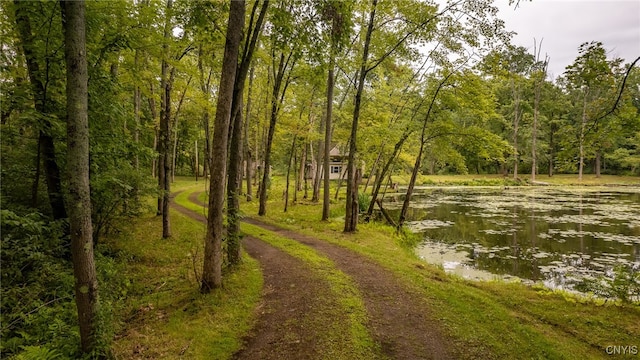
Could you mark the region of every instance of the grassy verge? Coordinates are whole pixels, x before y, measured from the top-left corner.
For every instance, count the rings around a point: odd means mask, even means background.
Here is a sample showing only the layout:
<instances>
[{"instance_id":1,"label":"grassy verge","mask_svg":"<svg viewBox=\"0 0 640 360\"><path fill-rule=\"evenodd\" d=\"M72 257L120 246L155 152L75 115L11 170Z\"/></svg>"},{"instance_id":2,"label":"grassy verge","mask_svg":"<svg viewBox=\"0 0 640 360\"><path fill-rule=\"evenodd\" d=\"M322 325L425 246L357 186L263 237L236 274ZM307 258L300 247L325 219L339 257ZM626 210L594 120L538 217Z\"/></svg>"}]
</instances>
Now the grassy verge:
<instances>
[{"instance_id":1,"label":"grassy verge","mask_svg":"<svg viewBox=\"0 0 640 360\"><path fill-rule=\"evenodd\" d=\"M252 326L253 311L259 301L262 287L262 275L256 261L246 256L242 264L235 272L226 275L224 288L207 295L199 294L197 277L202 265L204 225L173 211L171 215L173 238L161 239L161 218L149 216L140 219L116 239L110 239L109 244L125 266L124 276L128 281L127 292L123 295L125 304L118 318L123 319L112 347L114 355L118 359L141 358L154 358L227 359L241 346L241 338ZM193 185L188 182L176 188Z\"/></svg>"},{"instance_id":2,"label":"grassy verge","mask_svg":"<svg viewBox=\"0 0 640 360\"><path fill-rule=\"evenodd\" d=\"M279 199L269 202L267 215L264 220L352 249L371 258L400 276L403 282L419 290L431 304L436 317L442 320L448 333L459 340L464 354L486 358L598 358L606 355L607 346L621 344L640 347L640 306L600 302L551 291L541 287L531 287L515 283L491 282L470 282L447 275L441 269L422 263L406 244L406 240L388 227L378 224L361 224L358 234L345 235L341 232L343 223L340 218L342 203L332 204L332 220L327 223L320 222L321 205L303 201L290 207L287 213L282 212L283 202ZM257 202L242 203L243 213L248 214L257 214ZM283 190L276 185L272 189L271 194L281 194Z\"/></svg>"}]
</instances>

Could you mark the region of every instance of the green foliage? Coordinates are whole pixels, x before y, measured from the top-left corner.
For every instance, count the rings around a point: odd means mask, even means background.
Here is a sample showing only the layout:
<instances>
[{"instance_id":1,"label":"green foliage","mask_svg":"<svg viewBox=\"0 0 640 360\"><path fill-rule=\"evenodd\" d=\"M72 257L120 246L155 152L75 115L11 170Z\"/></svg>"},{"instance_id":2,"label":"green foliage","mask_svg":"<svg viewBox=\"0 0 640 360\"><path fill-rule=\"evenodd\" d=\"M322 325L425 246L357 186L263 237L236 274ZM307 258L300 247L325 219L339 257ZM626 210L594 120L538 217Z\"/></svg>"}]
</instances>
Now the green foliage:
<instances>
[{"instance_id":1,"label":"green foliage","mask_svg":"<svg viewBox=\"0 0 640 360\"><path fill-rule=\"evenodd\" d=\"M371 202L371 195L368 193L363 192L359 192L358 195L358 204L359 210L361 213L366 212Z\"/></svg>"},{"instance_id":2,"label":"green foliage","mask_svg":"<svg viewBox=\"0 0 640 360\"><path fill-rule=\"evenodd\" d=\"M587 293L589 292L601 297L608 298L616 298L627 303L635 303L640 304L640 271L628 265L618 265L612 269L612 277L599 276L598 278L585 279L576 286L577 290Z\"/></svg>"},{"instance_id":3,"label":"green foliage","mask_svg":"<svg viewBox=\"0 0 640 360\"><path fill-rule=\"evenodd\" d=\"M74 357L78 349L79 339L75 326L76 318L73 297L73 288L74 282L69 261L63 258L66 239L62 236L64 224L60 222L48 223L42 215L36 213L20 216L8 210L1 210L2 250L2 302L1 309L3 342L1 352L5 356L19 353L25 349L27 357L50 353L49 349L55 349L66 357ZM39 350L38 345L47 345Z\"/></svg>"},{"instance_id":4,"label":"green foliage","mask_svg":"<svg viewBox=\"0 0 640 360\"><path fill-rule=\"evenodd\" d=\"M0 352L2 357L16 355L18 359L60 359L78 358L80 354L76 309L74 298L74 281L71 262L68 258L68 238L63 235L66 224L62 222L50 222L40 214L34 213L21 216L9 210L1 210L2 251L1 324L2 345ZM97 345L93 355L100 356L108 353L110 342L113 336L112 317L113 308L126 292L127 284L114 260L97 252L96 258L100 287L100 302L96 334Z\"/></svg>"},{"instance_id":5,"label":"green foliage","mask_svg":"<svg viewBox=\"0 0 640 360\"><path fill-rule=\"evenodd\" d=\"M118 168L111 169L100 176L92 178L91 185L92 215L94 234L94 242L98 243L99 236L118 230L118 226L126 222L126 220L139 215L145 210L145 203L141 199L156 192L156 187L151 178L142 174L134 169L127 163Z\"/></svg>"},{"instance_id":6,"label":"green foliage","mask_svg":"<svg viewBox=\"0 0 640 360\"><path fill-rule=\"evenodd\" d=\"M22 348L24 350L13 359L18 360L51 360L64 359L63 355L59 352L55 350L49 348L45 346L26 346Z\"/></svg>"}]
</instances>

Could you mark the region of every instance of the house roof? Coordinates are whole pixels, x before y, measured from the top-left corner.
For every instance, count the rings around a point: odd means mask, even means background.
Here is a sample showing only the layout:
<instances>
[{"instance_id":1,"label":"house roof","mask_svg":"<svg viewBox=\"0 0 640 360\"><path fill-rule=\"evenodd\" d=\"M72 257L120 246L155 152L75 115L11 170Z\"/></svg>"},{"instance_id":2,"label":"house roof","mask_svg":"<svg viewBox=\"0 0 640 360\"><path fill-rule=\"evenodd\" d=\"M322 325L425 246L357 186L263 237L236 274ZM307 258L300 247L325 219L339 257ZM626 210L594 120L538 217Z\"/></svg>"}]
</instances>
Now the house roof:
<instances>
[{"instance_id":1,"label":"house roof","mask_svg":"<svg viewBox=\"0 0 640 360\"><path fill-rule=\"evenodd\" d=\"M347 156L339 149L338 145L334 145L331 149L329 155L331 156L340 157Z\"/></svg>"}]
</instances>

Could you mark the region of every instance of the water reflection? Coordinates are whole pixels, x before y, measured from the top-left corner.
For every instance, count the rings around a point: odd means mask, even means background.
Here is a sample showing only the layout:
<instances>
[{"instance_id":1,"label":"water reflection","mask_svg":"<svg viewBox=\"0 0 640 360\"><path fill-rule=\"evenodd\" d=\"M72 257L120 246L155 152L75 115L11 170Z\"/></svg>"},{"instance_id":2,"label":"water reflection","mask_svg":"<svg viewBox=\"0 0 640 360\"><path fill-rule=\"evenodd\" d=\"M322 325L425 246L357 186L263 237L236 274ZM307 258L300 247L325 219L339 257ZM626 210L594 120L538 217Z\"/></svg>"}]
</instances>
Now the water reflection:
<instances>
[{"instance_id":1,"label":"water reflection","mask_svg":"<svg viewBox=\"0 0 640 360\"><path fill-rule=\"evenodd\" d=\"M489 278L497 276L511 276L543 282L551 287L569 289L581 279L606 275L617 264L628 264L640 272L640 188L586 188L564 190L556 188L424 188L413 198L412 207L408 213L408 226L414 231L424 234L425 241L416 251L428 261L442 264L447 270L469 278ZM385 199L385 206L391 212L398 211L402 197Z\"/></svg>"}]
</instances>

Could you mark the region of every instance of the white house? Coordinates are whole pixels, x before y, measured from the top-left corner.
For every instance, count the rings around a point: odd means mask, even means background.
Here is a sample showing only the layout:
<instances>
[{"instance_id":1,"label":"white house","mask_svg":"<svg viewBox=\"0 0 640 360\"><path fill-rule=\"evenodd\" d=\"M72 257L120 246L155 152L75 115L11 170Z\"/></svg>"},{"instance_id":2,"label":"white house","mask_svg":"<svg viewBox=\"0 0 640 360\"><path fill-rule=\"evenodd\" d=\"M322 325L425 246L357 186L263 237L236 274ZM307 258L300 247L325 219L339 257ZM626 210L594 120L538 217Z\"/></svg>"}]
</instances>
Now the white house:
<instances>
[{"instance_id":1,"label":"white house","mask_svg":"<svg viewBox=\"0 0 640 360\"><path fill-rule=\"evenodd\" d=\"M346 179L346 175L348 160L348 155L343 154L336 144L330 151L329 163L330 169L329 174L330 172L329 179L336 180L341 178Z\"/></svg>"}]
</instances>

